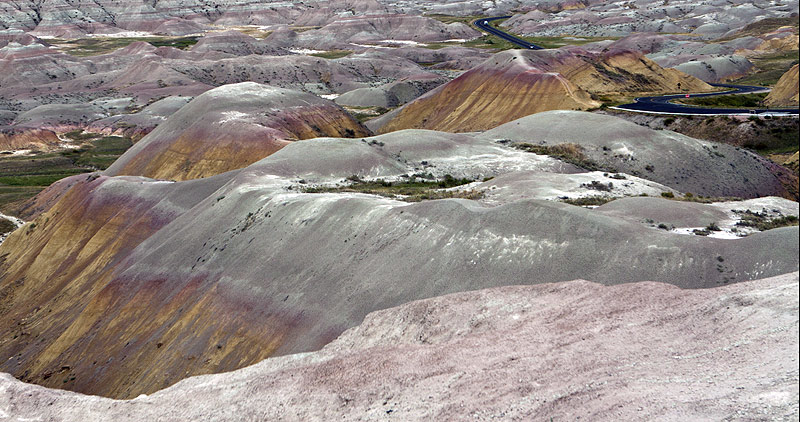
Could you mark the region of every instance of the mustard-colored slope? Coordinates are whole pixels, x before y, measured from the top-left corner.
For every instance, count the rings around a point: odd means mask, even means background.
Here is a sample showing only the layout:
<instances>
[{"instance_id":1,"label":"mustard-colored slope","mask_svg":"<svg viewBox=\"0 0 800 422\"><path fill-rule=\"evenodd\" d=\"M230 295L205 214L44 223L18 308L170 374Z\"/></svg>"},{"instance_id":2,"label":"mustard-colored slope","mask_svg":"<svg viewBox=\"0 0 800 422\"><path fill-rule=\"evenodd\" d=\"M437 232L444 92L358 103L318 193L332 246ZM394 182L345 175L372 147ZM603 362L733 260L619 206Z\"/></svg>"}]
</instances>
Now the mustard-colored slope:
<instances>
[{"instance_id":1,"label":"mustard-colored slope","mask_svg":"<svg viewBox=\"0 0 800 422\"><path fill-rule=\"evenodd\" d=\"M319 137L335 137L368 136L368 131L343 111L331 108L311 106L290 116L286 113L269 121L267 128L261 124L244 124L224 125L211 121L201 121L181 133L175 138L153 144L127 163L118 174L129 175L139 175L159 179L186 180L207 177L244 167L279 150L291 141Z\"/></svg>"},{"instance_id":2,"label":"mustard-colored slope","mask_svg":"<svg viewBox=\"0 0 800 422\"><path fill-rule=\"evenodd\" d=\"M547 73L521 63L497 70L490 67L483 67L468 72L431 93L411 103L402 109L396 117L380 130L384 133L407 128L418 128L454 132L464 132L488 129L533 113L556 109L586 109L598 106L586 93L562 76L555 73Z\"/></svg>"},{"instance_id":3,"label":"mustard-colored slope","mask_svg":"<svg viewBox=\"0 0 800 422\"><path fill-rule=\"evenodd\" d=\"M678 88L694 92L711 91L713 87L699 79L674 69L663 68L640 53L626 50L622 51L610 52L598 57L586 56L586 60L590 65L557 70L585 91L598 94L660 92L675 92Z\"/></svg>"},{"instance_id":4,"label":"mustard-colored slope","mask_svg":"<svg viewBox=\"0 0 800 422\"><path fill-rule=\"evenodd\" d=\"M76 361L65 361L61 356L62 343L53 340L69 338L78 341L74 335L90 328L73 323L88 305L97 301L113 271L138 244L186 210L173 201L161 202L173 188L175 184L153 183L137 178L110 178L91 176L76 184L50 209L10 236L0 247L0 356L4 356L0 369L24 380L60 388L70 388L72 383L91 381L90 371L82 373L83 379L79 380L71 368L77 365ZM200 199L217 189L223 181L204 179L206 185L194 187L194 191ZM103 361L104 350L98 349L83 366Z\"/></svg>"},{"instance_id":5,"label":"mustard-colored slope","mask_svg":"<svg viewBox=\"0 0 800 422\"><path fill-rule=\"evenodd\" d=\"M264 302L252 303L227 300L216 284L217 279L199 272L191 278L178 280L154 276L143 283L118 277L92 297L85 309L59 336L51 338L49 346L34 360L28 361L25 370L32 381L41 385L118 398L130 398L155 392L190 376L229 371L260 361L272 355L282 344L286 335L298 335L291 329L303 318L302 314L269 313L263 309L278 308Z\"/></svg>"},{"instance_id":6,"label":"mustard-colored slope","mask_svg":"<svg viewBox=\"0 0 800 422\"><path fill-rule=\"evenodd\" d=\"M528 51L515 50L500 53L458 78L405 106L379 130L383 133L403 129L418 128L448 131L466 131L485 130L530 114L557 109L580 110L596 107L601 104L591 99L591 94L612 94L650 92L673 92L679 89L695 91L706 91L714 89L705 82L676 70L663 68L640 53L622 50L598 54L579 49Z\"/></svg>"},{"instance_id":7,"label":"mustard-colored slope","mask_svg":"<svg viewBox=\"0 0 800 422\"><path fill-rule=\"evenodd\" d=\"M787 71L778 81L775 86L765 100L765 104L772 106L797 106L800 101L800 92L798 86L799 65L795 64L792 68Z\"/></svg>"},{"instance_id":8,"label":"mustard-colored slope","mask_svg":"<svg viewBox=\"0 0 800 422\"><path fill-rule=\"evenodd\" d=\"M105 171L109 175L134 175L160 179L185 180L207 177L244 167L277 151L291 141L319 137L346 137L369 136L369 131L333 102L308 93L247 82L222 86L208 91L193 99L138 142Z\"/></svg>"},{"instance_id":9,"label":"mustard-colored slope","mask_svg":"<svg viewBox=\"0 0 800 422\"><path fill-rule=\"evenodd\" d=\"M14 129L10 130L5 133L0 132L0 150L38 149L43 150L49 150L56 149L60 141L54 132L48 130L23 128L21 129Z\"/></svg>"}]
</instances>

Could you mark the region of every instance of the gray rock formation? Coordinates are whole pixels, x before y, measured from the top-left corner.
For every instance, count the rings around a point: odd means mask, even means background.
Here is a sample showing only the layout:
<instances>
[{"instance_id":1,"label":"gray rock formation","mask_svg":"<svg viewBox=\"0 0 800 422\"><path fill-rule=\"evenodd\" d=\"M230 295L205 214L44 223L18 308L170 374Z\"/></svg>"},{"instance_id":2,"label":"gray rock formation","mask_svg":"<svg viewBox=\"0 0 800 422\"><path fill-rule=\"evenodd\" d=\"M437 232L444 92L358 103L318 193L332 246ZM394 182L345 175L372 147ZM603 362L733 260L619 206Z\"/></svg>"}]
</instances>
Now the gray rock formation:
<instances>
[{"instance_id":1,"label":"gray rock formation","mask_svg":"<svg viewBox=\"0 0 800 422\"><path fill-rule=\"evenodd\" d=\"M614 117L576 111L552 111L536 114L499 126L480 135L483 139L504 140L550 146L567 143L578 144L587 158L610 171L617 171L642 177L671 187L680 191L709 196L726 196L750 198L759 196L780 195L783 191L780 181L771 173L760 158L754 154L733 146L700 141L668 130L657 131Z\"/></svg>"}]
</instances>

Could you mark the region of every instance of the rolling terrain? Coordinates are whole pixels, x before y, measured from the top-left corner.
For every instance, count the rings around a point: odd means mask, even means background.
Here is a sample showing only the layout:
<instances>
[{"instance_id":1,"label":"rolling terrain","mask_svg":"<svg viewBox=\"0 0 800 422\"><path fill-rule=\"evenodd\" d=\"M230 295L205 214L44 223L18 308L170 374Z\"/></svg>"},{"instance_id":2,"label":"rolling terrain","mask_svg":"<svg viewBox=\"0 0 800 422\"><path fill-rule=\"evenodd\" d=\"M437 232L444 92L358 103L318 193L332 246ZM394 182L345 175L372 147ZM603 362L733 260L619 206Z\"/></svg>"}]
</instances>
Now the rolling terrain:
<instances>
[{"instance_id":1,"label":"rolling terrain","mask_svg":"<svg viewBox=\"0 0 800 422\"><path fill-rule=\"evenodd\" d=\"M608 2L576 0L519 1L363 0L281 2L234 0L125 2L47 0L32 2L0 0L0 420L390 420L792 420L798 417L798 194L796 117L646 115L617 108L642 96L660 104L677 97L681 107L797 107L798 0ZM757 94L721 95L728 84L749 85Z\"/></svg>"},{"instance_id":2,"label":"rolling terrain","mask_svg":"<svg viewBox=\"0 0 800 422\"><path fill-rule=\"evenodd\" d=\"M495 134L507 131L503 126L478 137L411 129L366 139L321 138L294 142L243 169L186 182L160 182L135 176L75 175L71 187L43 193L38 216L0 245L3 297L5 337L18 339L2 345L2 353L11 357L1 368L31 383L120 398L152 393L191 375L232 370L272 356L316 350L362 320L368 312L444 294L508 284L532 284L579 278L607 284L651 279L687 288L711 287L797 270L797 227L777 229L731 241L661 229L652 223L551 201L566 197L679 195L681 190L618 173L589 172L573 163L529 152L493 140ZM450 199L412 203L368 194L326 192L315 187L335 186L352 179L402 180L426 172L435 180L448 176L477 181L469 189L486 192L483 200ZM710 169L741 154L739 167L754 166L753 179L774 177L745 153L725 149L726 160L709 152L695 155L696 165L676 156L676 163ZM695 194L717 195L748 186L724 173L717 173L720 185L708 185L714 172L692 173L678 167L668 170L708 187ZM759 212L764 205L756 200L723 213L715 224L734 227L745 212ZM767 219L797 215L797 203L775 198L769 207L784 211ZM710 205L675 202L675 210L698 207L717 210ZM702 142L676 137L696 149L704 151ZM560 141L578 142L584 136L579 132ZM51 288L45 293L34 287L46 280ZM659 132L633 134L659 140ZM707 222L685 222L691 228ZM590 128L597 123L580 117ZM609 144L616 149L637 147ZM619 126L615 118L604 125Z\"/></svg>"}]
</instances>

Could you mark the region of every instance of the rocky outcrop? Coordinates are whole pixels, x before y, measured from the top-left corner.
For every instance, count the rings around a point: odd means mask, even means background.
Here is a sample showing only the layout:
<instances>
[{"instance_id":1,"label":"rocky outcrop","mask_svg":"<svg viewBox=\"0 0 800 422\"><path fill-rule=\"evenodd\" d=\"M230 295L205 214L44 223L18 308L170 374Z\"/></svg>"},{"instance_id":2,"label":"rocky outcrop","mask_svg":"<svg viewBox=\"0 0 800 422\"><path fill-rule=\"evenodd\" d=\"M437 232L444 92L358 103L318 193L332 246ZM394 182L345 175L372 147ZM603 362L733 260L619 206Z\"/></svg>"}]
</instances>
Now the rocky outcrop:
<instances>
[{"instance_id":1,"label":"rocky outcrop","mask_svg":"<svg viewBox=\"0 0 800 422\"><path fill-rule=\"evenodd\" d=\"M800 65L795 64L792 68L787 71L778 81L768 96L764 100L765 104L773 107L788 106L797 106L800 101L800 95L798 89L798 74Z\"/></svg>"},{"instance_id":2,"label":"rocky outcrop","mask_svg":"<svg viewBox=\"0 0 800 422\"><path fill-rule=\"evenodd\" d=\"M244 56L254 54L275 56L291 54L288 51L236 31L224 31L226 32L212 33L208 34L200 39L191 49L192 52L199 53L205 53L213 51L225 53L237 56Z\"/></svg>"},{"instance_id":3,"label":"rocky outcrop","mask_svg":"<svg viewBox=\"0 0 800 422\"><path fill-rule=\"evenodd\" d=\"M11 1L0 1L0 29L19 28L41 35L61 37L77 37L87 34L112 34L132 31L180 36L209 29L209 24L224 25L265 25L297 22L303 25L323 25L343 15L385 13L392 11L374 0L338 1L318 1L302 3L266 3L250 0L226 0L178 2L170 0L157 0L152 2L132 4L106 1L77 1L52 0L40 3L19 3Z\"/></svg>"},{"instance_id":4,"label":"rocky outcrop","mask_svg":"<svg viewBox=\"0 0 800 422\"><path fill-rule=\"evenodd\" d=\"M137 141L149 133L170 116L188 103L192 97L170 96L152 103L137 112L128 114L120 114L93 121L88 126L86 130L93 133L100 133L106 135L113 135L130 137L135 141Z\"/></svg>"},{"instance_id":5,"label":"rocky outcrop","mask_svg":"<svg viewBox=\"0 0 800 422\"><path fill-rule=\"evenodd\" d=\"M797 361L792 359L797 349L798 277L796 273L707 290L682 290L660 283L647 282L606 287L581 280L532 286L515 286L460 293L410 303L366 315L364 321L318 352L270 359L235 372L191 378L160 392L125 402L23 384L7 375L0 376L0 404L11 418L43 418L58 422L112 419L117 421L203 419L230 421L252 418L276 420L382 420L390 417L410 421L457 421L467 414L500 419L552 419L633 420L724 419L732 415L746 419L770 419L780 415L797 415Z\"/></svg>"},{"instance_id":6,"label":"rocky outcrop","mask_svg":"<svg viewBox=\"0 0 800 422\"><path fill-rule=\"evenodd\" d=\"M446 24L431 18L415 15L398 15L371 15L337 20L319 29L300 33L297 37L298 45L316 48L335 48L347 43L362 44L371 44L386 41L404 41L427 42L445 41L452 39L472 39L477 37L481 34L463 23Z\"/></svg>"},{"instance_id":7,"label":"rocky outcrop","mask_svg":"<svg viewBox=\"0 0 800 422\"><path fill-rule=\"evenodd\" d=\"M331 102L309 94L249 82L216 88L197 97L171 116L118 159L106 172L110 175L138 175L152 178L182 180L206 177L244 167L275 152L292 141L323 136L345 137L367 136L369 132L342 109Z\"/></svg>"},{"instance_id":8,"label":"rocky outcrop","mask_svg":"<svg viewBox=\"0 0 800 422\"><path fill-rule=\"evenodd\" d=\"M33 150L47 151L57 149L61 142L57 136L53 131L44 129L18 128L4 126L0 126L0 151Z\"/></svg>"}]
</instances>

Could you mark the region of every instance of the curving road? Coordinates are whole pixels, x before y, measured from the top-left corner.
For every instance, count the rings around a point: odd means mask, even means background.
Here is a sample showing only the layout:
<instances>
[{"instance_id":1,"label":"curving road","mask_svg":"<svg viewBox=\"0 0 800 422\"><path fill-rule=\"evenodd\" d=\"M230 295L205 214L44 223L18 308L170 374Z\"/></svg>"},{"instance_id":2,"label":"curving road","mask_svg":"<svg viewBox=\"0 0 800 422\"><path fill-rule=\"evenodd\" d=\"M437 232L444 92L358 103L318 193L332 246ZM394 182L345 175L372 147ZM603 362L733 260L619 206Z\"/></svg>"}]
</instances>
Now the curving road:
<instances>
[{"instance_id":1,"label":"curving road","mask_svg":"<svg viewBox=\"0 0 800 422\"><path fill-rule=\"evenodd\" d=\"M613 109L638 112L664 114L715 115L745 114L778 115L795 115L800 114L799 108L779 108L771 109L765 108L747 109L725 108L707 108L673 103L670 101L687 97L685 93L671 95L643 97L636 98L634 103L611 107ZM490 25L492 21L510 18L512 16L500 16L475 20L473 24L480 29L507 41L526 49L538 50L545 49ZM712 86L729 88L729 90L722 92L690 94L691 98L736 94L741 94L761 92L768 92L769 88L758 86L735 85L729 84L712 84Z\"/></svg>"}]
</instances>

